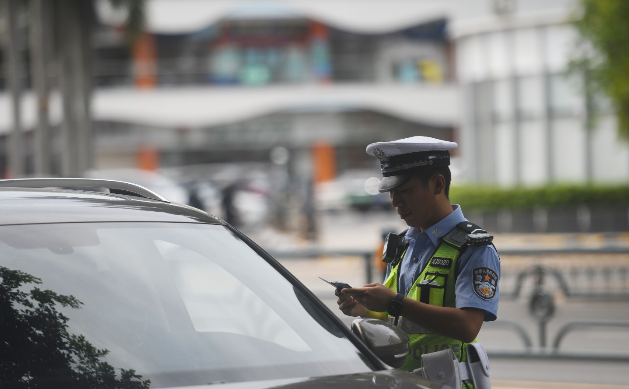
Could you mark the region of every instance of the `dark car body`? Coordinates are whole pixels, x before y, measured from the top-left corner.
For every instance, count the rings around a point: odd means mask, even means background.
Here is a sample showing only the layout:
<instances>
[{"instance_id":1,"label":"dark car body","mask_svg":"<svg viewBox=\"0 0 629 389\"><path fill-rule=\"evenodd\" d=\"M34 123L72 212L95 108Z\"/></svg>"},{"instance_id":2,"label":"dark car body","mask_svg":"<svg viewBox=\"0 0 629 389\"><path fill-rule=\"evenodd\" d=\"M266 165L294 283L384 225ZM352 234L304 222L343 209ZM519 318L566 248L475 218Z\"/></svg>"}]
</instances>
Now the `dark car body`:
<instances>
[{"instance_id":1,"label":"dark car body","mask_svg":"<svg viewBox=\"0 0 629 389\"><path fill-rule=\"evenodd\" d=\"M0 188L0 387L89 388L205 387L217 385L227 388L408 388L440 386L413 374L392 369L381 360L281 264L244 235L221 220L195 208L132 195L58 189Z\"/></svg>"}]
</instances>

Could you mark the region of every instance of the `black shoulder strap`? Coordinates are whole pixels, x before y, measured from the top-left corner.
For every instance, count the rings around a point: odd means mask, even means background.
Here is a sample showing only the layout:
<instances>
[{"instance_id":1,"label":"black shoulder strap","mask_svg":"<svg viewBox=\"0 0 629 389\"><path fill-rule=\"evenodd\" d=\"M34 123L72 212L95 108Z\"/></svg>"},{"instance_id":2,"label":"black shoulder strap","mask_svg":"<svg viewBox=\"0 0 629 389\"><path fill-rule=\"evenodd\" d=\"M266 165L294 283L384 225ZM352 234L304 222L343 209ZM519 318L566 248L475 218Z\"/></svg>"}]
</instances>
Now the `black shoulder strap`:
<instances>
[{"instance_id":1,"label":"black shoulder strap","mask_svg":"<svg viewBox=\"0 0 629 389\"><path fill-rule=\"evenodd\" d=\"M469 221L465 221L460 223L444 237L444 241L462 251L469 245L474 246L479 246L491 244L493 240L493 236L479 226Z\"/></svg>"},{"instance_id":2,"label":"black shoulder strap","mask_svg":"<svg viewBox=\"0 0 629 389\"><path fill-rule=\"evenodd\" d=\"M479 226L471 222L467 221L468 222L462 222L457 225L457 227L467 232L467 244L474 246L479 246L491 244L493 240L493 236L485 230Z\"/></svg>"},{"instance_id":3,"label":"black shoulder strap","mask_svg":"<svg viewBox=\"0 0 629 389\"><path fill-rule=\"evenodd\" d=\"M474 233L478 230L480 230L486 232L486 231L479 226L471 222L467 221L462 221L464 222L459 223L456 227L463 230L469 234Z\"/></svg>"}]
</instances>

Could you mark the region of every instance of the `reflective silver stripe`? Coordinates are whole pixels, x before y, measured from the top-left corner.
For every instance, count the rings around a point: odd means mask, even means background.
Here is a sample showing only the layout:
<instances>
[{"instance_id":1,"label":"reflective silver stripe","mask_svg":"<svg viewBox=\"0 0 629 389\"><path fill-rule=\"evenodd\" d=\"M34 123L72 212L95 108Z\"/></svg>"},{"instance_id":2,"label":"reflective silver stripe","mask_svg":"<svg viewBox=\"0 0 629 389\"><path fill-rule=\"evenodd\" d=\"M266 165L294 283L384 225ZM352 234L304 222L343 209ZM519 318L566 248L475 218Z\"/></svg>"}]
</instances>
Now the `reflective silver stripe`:
<instances>
[{"instance_id":1,"label":"reflective silver stripe","mask_svg":"<svg viewBox=\"0 0 629 389\"><path fill-rule=\"evenodd\" d=\"M394 355L394 358L399 359L397 358L402 358L408 356L410 352L405 352L403 353L402 353Z\"/></svg>"},{"instance_id":2,"label":"reflective silver stripe","mask_svg":"<svg viewBox=\"0 0 629 389\"><path fill-rule=\"evenodd\" d=\"M408 334L428 334L432 333L423 327L411 321L404 318L405 317L400 317L398 323L397 327L401 329ZM395 322L395 317L389 317L388 321L393 327Z\"/></svg>"}]
</instances>

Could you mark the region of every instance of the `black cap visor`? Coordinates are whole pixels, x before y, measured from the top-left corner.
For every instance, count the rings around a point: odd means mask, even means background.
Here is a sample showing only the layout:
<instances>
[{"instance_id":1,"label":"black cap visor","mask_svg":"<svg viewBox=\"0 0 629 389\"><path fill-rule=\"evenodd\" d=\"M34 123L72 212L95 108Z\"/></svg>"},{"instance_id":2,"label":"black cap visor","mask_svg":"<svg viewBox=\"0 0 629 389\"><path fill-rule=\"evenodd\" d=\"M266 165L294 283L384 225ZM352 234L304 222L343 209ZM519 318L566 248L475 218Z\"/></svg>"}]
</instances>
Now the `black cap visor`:
<instances>
[{"instance_id":1,"label":"black cap visor","mask_svg":"<svg viewBox=\"0 0 629 389\"><path fill-rule=\"evenodd\" d=\"M411 174L404 175L397 175L393 176L385 177L381 180L379 187L379 192L383 193L388 192L393 189L403 184L409 180L413 175Z\"/></svg>"}]
</instances>

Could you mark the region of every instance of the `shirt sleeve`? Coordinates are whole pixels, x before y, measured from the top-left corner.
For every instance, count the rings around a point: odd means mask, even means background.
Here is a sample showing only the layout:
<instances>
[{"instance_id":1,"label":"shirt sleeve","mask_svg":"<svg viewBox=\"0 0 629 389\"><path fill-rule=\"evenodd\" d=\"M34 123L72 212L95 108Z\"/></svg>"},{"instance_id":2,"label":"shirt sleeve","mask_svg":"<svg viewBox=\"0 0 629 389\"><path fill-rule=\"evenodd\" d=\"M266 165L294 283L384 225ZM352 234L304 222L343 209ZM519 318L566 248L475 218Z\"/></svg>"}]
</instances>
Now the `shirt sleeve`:
<instances>
[{"instance_id":1,"label":"shirt sleeve","mask_svg":"<svg viewBox=\"0 0 629 389\"><path fill-rule=\"evenodd\" d=\"M455 286L456 300L455 304L457 308L474 308L483 309L485 313L484 321L493 321L497 319L497 315L499 296L500 260L495 248L491 245L486 245L482 246L469 246L458 260L456 273L457 277Z\"/></svg>"}]
</instances>

